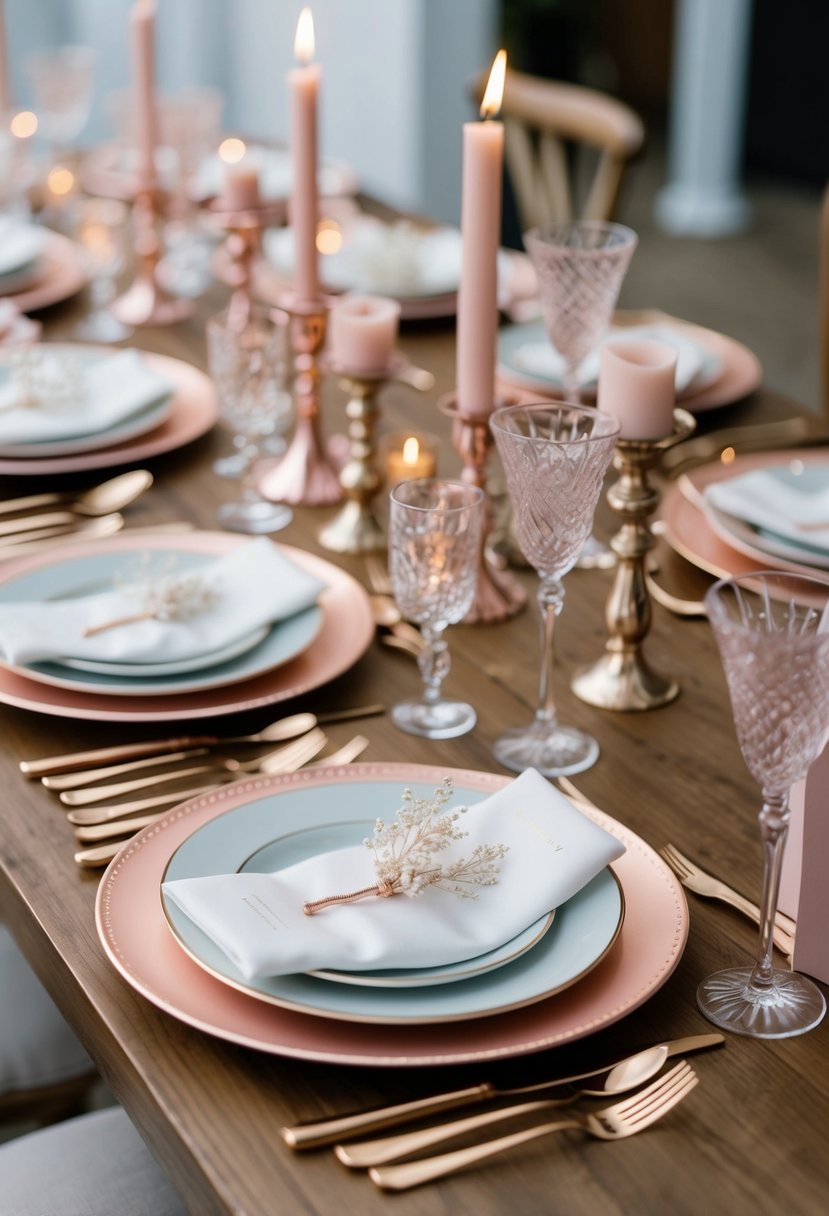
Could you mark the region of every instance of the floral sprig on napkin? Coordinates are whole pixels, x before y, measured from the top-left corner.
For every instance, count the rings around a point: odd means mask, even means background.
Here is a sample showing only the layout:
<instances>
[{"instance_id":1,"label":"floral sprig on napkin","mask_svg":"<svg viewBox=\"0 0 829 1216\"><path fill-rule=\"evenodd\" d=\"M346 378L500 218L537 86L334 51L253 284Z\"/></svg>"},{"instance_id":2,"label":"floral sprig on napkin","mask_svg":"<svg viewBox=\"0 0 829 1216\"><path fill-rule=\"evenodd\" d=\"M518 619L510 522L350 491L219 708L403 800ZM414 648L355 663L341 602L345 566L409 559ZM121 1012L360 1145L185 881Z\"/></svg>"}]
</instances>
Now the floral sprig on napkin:
<instances>
[{"instance_id":1,"label":"floral sprig on napkin","mask_svg":"<svg viewBox=\"0 0 829 1216\"><path fill-rule=\"evenodd\" d=\"M219 590L212 581L192 572L174 576L165 573L157 577L148 572L141 583L123 588L123 593L138 598L141 607L134 613L84 628L83 637L91 637L114 628L146 620L156 619L163 622L187 620L214 607L220 597Z\"/></svg>"},{"instance_id":2,"label":"floral sprig on napkin","mask_svg":"<svg viewBox=\"0 0 829 1216\"><path fill-rule=\"evenodd\" d=\"M436 855L467 835L456 825L468 808L460 806L450 813L445 809L453 794L452 779L447 777L431 798L416 798L409 789L404 790L396 819L388 823L377 819L373 837L363 842L373 852L378 883L358 891L307 902L302 906L306 915L312 915L328 906L355 901L372 895L384 898L399 894L416 897L431 887L445 891L461 899L479 899L475 888L495 885L500 873L497 863L510 850L503 844L477 845L468 858L461 858L444 865L436 864Z\"/></svg>"}]
</instances>

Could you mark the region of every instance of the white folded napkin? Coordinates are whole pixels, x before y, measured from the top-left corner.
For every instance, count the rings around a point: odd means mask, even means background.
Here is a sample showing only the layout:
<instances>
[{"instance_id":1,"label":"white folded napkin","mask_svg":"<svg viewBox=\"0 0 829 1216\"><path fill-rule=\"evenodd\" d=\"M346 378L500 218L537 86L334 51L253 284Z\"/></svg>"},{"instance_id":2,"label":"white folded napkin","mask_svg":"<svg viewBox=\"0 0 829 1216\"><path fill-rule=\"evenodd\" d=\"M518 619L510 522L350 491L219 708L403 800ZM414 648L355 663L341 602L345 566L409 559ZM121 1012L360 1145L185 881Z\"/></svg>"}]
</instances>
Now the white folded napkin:
<instances>
[{"instance_id":1,"label":"white folded napkin","mask_svg":"<svg viewBox=\"0 0 829 1216\"><path fill-rule=\"evenodd\" d=\"M704 491L705 501L720 511L805 545L820 548L829 548L829 488L819 491L797 487L774 471L758 469L707 486Z\"/></svg>"},{"instance_id":2,"label":"white folded napkin","mask_svg":"<svg viewBox=\"0 0 829 1216\"><path fill-rule=\"evenodd\" d=\"M271 874L227 874L163 883L162 892L213 939L246 978L330 968L352 970L443 965L479 955L511 939L545 913L565 902L625 849L618 840L589 820L532 768L497 793L471 806L458 825L469 834L436 856L441 863L470 856L477 845L507 845L496 884L479 888L477 899L458 900L452 893L431 887L418 896L370 897L358 903L329 907L311 916L303 915L304 902L361 889L377 881L372 851L362 846L327 853ZM391 804L383 822L392 821L397 808ZM322 789L319 798L337 796Z\"/></svg>"},{"instance_id":3,"label":"white folded napkin","mask_svg":"<svg viewBox=\"0 0 829 1216\"><path fill-rule=\"evenodd\" d=\"M40 254L44 240L44 230L32 224L11 216L0 216L0 276L15 273L34 261Z\"/></svg>"},{"instance_id":4,"label":"white folded napkin","mask_svg":"<svg viewBox=\"0 0 829 1216\"><path fill-rule=\"evenodd\" d=\"M675 382L677 392L684 391L701 368L705 354L700 346L671 326L654 324L610 329L597 346L581 363L578 373L580 386L584 388L596 385L599 371L599 352L603 343L611 341L616 345L651 340L663 342L678 351ZM515 369L536 376L555 381L562 381L565 370L565 360L548 340L528 341L513 351L509 362Z\"/></svg>"},{"instance_id":5,"label":"white folded napkin","mask_svg":"<svg viewBox=\"0 0 829 1216\"><path fill-rule=\"evenodd\" d=\"M133 663L173 661L206 654L243 637L262 626L286 618L314 604L326 585L284 557L266 537L247 543L227 556L192 569L165 571L161 581L194 574L216 594L213 604L189 617L177 620L145 620L123 625L90 637L84 637L84 628L140 613L145 604L143 594L129 587L75 599L0 604L0 652L7 662L19 665L68 657ZM124 575L136 577L136 558L124 555ZM157 555L153 570L157 576L165 555Z\"/></svg>"},{"instance_id":6,"label":"white folded napkin","mask_svg":"<svg viewBox=\"0 0 829 1216\"><path fill-rule=\"evenodd\" d=\"M138 351L126 350L85 365L74 356L60 350L52 352L47 345L37 348L38 365L28 366L25 373L10 374L0 387L0 443L7 445L77 438L102 432L172 394L175 386L151 367ZM43 393L43 399L34 404L23 404L28 379ZM77 382L77 394L66 387L73 380ZM54 385L54 397L49 396L49 385Z\"/></svg>"}]
</instances>

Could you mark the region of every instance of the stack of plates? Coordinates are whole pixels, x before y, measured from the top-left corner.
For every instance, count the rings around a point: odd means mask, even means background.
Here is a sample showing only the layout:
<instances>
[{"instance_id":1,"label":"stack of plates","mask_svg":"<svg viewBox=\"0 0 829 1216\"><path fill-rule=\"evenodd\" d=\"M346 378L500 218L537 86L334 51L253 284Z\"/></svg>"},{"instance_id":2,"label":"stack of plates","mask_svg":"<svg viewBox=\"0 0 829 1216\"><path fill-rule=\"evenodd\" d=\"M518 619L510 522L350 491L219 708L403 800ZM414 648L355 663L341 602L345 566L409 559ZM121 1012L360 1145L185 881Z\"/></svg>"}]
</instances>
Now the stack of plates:
<instances>
[{"instance_id":1,"label":"stack of plates","mask_svg":"<svg viewBox=\"0 0 829 1216\"><path fill-rule=\"evenodd\" d=\"M78 292L86 283L88 277L84 266L83 253L79 246L64 236L9 216L0 216L0 296L13 302L21 313L36 311L68 298Z\"/></svg>"},{"instance_id":2,"label":"stack of plates","mask_svg":"<svg viewBox=\"0 0 829 1216\"><path fill-rule=\"evenodd\" d=\"M829 458L819 448L747 454L735 457L730 463L713 462L686 473L665 492L661 510L663 533L668 543L688 561L716 577L742 576L761 569L783 570L829 580L829 519L826 528L799 528L797 518L787 519L781 511L775 521L774 510L760 523L748 503L740 515L721 510L707 493L710 489L738 479L762 471L773 494L776 483L784 494L801 495L808 509L819 505L818 495L829 494Z\"/></svg>"},{"instance_id":3,"label":"stack of plates","mask_svg":"<svg viewBox=\"0 0 829 1216\"><path fill-rule=\"evenodd\" d=\"M405 764L364 764L241 783L177 808L133 840L112 864L98 891L98 930L109 957L128 982L151 1001L186 1022L228 1040L279 1054L347 1063L406 1065L488 1059L534 1051L589 1034L634 1010L664 983L680 959L687 935L687 907L678 882L650 847L626 828L598 811L592 817L625 844L626 854L554 914L546 915L516 938L484 956L441 968L360 973L328 971L248 982L172 902L159 898L159 886L167 880L231 872L273 870L357 842L370 832L374 818L387 817L404 787L426 796L447 776L452 776L458 798L471 805L508 782L502 776Z\"/></svg>"},{"instance_id":4,"label":"stack of plates","mask_svg":"<svg viewBox=\"0 0 829 1216\"><path fill-rule=\"evenodd\" d=\"M354 291L382 295L399 301L403 320L455 315L460 280L462 247L460 231L453 228L423 228L404 221L388 223L372 216L359 214L342 220L339 231L341 247L321 257L320 271L324 286L330 292ZM525 254L502 249L498 265L500 305L506 311L518 300L534 299L537 279ZM264 243L268 264L279 277L287 281L292 277L294 260L293 234L290 228L267 231Z\"/></svg>"},{"instance_id":5,"label":"stack of plates","mask_svg":"<svg viewBox=\"0 0 829 1216\"><path fill-rule=\"evenodd\" d=\"M285 700L324 683L351 667L373 638L372 614L366 594L354 579L326 561L300 551L279 546L288 557L327 584L318 604L292 617L235 640L233 644L186 661L162 663L100 662L73 659L19 665L0 663L0 701L58 715L112 721L178 720L221 715ZM223 533L193 533L173 537L117 536L89 544L62 545L59 557L52 552L5 563L0 574L0 603L36 602L87 595L110 588L115 580L134 570L137 557L149 561L161 570L174 559L177 572L192 571L250 541Z\"/></svg>"},{"instance_id":6,"label":"stack of plates","mask_svg":"<svg viewBox=\"0 0 829 1216\"><path fill-rule=\"evenodd\" d=\"M178 448L198 438L214 425L218 412L215 391L209 377L191 365L165 356L146 354L141 356L150 368L173 387L173 391L145 404L115 424L99 430L90 430L83 420L83 402L79 401L60 439L0 444L0 473L14 476L45 475L112 467L145 460L151 456ZM71 344L49 344L27 349L26 359L42 355L54 364L63 358L83 373L124 353L111 350ZM0 388L14 372L19 355L11 349L0 352Z\"/></svg>"},{"instance_id":7,"label":"stack of plates","mask_svg":"<svg viewBox=\"0 0 829 1216\"><path fill-rule=\"evenodd\" d=\"M699 412L734 402L754 391L760 384L762 372L758 359L745 346L721 334L656 312L618 312L604 340L622 343L645 339L663 342L674 347L678 354L676 383L677 403L692 412ZM551 345L542 320L505 327L500 333L498 377L504 384L550 396L563 389L563 360ZM579 369L580 388L585 398L595 397L599 363L598 352L592 352Z\"/></svg>"}]
</instances>

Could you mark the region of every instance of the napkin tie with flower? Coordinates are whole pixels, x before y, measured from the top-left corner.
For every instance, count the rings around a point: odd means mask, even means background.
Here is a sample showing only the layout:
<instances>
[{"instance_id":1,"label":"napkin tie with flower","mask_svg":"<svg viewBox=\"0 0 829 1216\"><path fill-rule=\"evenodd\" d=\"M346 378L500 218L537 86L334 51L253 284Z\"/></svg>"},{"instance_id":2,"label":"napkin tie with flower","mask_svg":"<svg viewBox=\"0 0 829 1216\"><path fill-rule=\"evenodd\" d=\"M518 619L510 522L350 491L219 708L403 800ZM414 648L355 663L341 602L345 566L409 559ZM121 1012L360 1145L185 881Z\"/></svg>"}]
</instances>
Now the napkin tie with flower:
<instances>
[{"instance_id":1,"label":"napkin tie with flower","mask_svg":"<svg viewBox=\"0 0 829 1216\"><path fill-rule=\"evenodd\" d=\"M138 572L135 581L96 595L39 602L15 602L0 605L0 654L8 663L17 664L72 658L128 662L172 662L210 653L247 636L259 628L287 618L313 605L326 585L283 555L266 537L246 543L228 555L182 571L175 570L150 576ZM151 615L150 599L159 605Z\"/></svg>"},{"instance_id":2,"label":"napkin tie with flower","mask_svg":"<svg viewBox=\"0 0 829 1216\"><path fill-rule=\"evenodd\" d=\"M381 833L377 850L360 846L319 855L275 873L225 874L169 881L161 889L221 949L246 979L330 968L345 970L432 967L469 959L501 945L575 894L625 849L619 841L584 815L532 768L494 794L466 808L445 846L420 858L393 898L372 898L369 889L395 876L375 867L375 853L382 863L390 858ZM304 905L354 892L369 894L358 902L336 903L309 917ZM423 873L425 869L440 867L441 880L418 882L416 871ZM319 788L318 798L336 798L336 791ZM388 820L393 820L395 791L391 791ZM458 885L468 898L456 898Z\"/></svg>"},{"instance_id":3,"label":"napkin tie with flower","mask_svg":"<svg viewBox=\"0 0 829 1216\"><path fill-rule=\"evenodd\" d=\"M94 435L114 427L171 396L175 386L151 367L139 352L128 350L87 362L81 361L76 354L42 346L20 352L17 363L7 363L8 374L0 386L0 443L6 445L66 440Z\"/></svg>"}]
</instances>

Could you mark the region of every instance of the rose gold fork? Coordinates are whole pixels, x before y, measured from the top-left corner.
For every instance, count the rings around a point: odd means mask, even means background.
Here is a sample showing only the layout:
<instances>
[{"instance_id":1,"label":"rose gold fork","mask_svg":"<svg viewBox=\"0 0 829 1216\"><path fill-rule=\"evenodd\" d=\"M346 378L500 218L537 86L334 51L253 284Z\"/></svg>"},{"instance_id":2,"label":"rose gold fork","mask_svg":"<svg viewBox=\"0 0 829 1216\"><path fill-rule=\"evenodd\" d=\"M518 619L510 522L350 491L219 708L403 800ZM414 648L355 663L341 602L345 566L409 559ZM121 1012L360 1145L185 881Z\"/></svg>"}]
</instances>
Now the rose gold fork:
<instances>
[{"instance_id":1,"label":"rose gold fork","mask_svg":"<svg viewBox=\"0 0 829 1216\"><path fill-rule=\"evenodd\" d=\"M571 1112L563 1119L537 1124L514 1133L434 1157L425 1158L412 1162L373 1167L369 1171L370 1178L383 1189L401 1191L452 1173L506 1151L518 1145L570 1128L581 1129L597 1139L609 1141L627 1138L647 1128L665 1115L687 1096L696 1085L698 1078L686 1061L682 1061L661 1078L626 1100L591 1113ZM479 1116L478 1127L493 1121L493 1115L506 1116L502 1111ZM537 1104L525 1104L531 1108Z\"/></svg>"}]
</instances>

